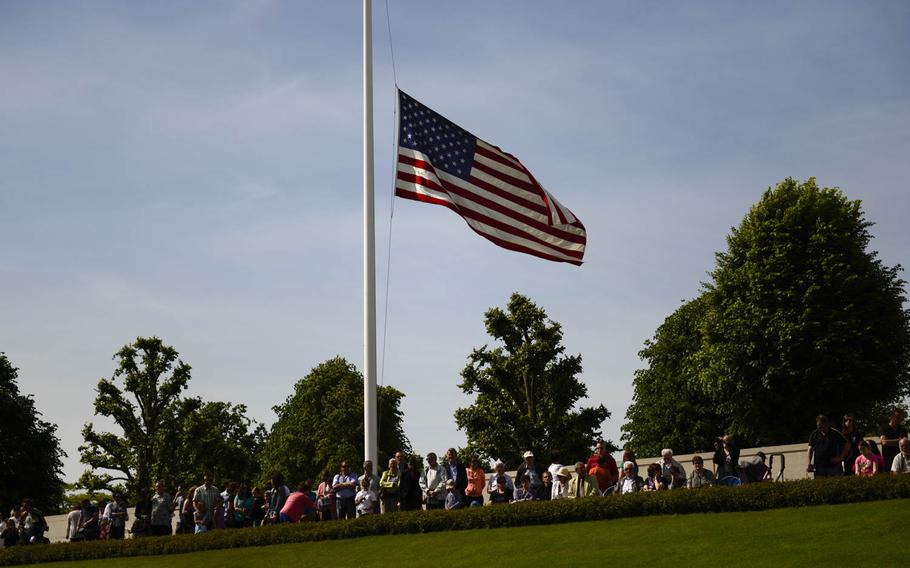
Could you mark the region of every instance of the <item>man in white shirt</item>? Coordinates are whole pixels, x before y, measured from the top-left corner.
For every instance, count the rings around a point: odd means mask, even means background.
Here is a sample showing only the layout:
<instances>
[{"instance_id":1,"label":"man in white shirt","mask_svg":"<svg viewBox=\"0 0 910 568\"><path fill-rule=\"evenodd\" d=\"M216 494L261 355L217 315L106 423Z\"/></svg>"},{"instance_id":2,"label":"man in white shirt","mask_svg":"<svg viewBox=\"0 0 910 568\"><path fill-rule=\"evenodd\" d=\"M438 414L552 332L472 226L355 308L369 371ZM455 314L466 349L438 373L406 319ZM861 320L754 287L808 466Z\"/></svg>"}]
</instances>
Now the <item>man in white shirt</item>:
<instances>
[{"instance_id":1,"label":"man in white shirt","mask_svg":"<svg viewBox=\"0 0 910 568\"><path fill-rule=\"evenodd\" d=\"M82 508L81 503L76 503L75 508L67 515L67 521L66 538L70 541L76 541L84 539L79 532L81 522Z\"/></svg>"},{"instance_id":2,"label":"man in white shirt","mask_svg":"<svg viewBox=\"0 0 910 568\"><path fill-rule=\"evenodd\" d=\"M445 505L446 491L446 484L448 477L445 468L438 465L436 453L430 452L427 456L428 465L423 471L420 478L419 483L422 492L425 498L427 510L434 509L443 509Z\"/></svg>"},{"instance_id":3,"label":"man in white shirt","mask_svg":"<svg viewBox=\"0 0 910 568\"><path fill-rule=\"evenodd\" d=\"M906 474L910 473L910 442L908 442L908 438L901 438L899 441L899 452L895 457L891 465L891 472L894 474Z\"/></svg>"}]
</instances>

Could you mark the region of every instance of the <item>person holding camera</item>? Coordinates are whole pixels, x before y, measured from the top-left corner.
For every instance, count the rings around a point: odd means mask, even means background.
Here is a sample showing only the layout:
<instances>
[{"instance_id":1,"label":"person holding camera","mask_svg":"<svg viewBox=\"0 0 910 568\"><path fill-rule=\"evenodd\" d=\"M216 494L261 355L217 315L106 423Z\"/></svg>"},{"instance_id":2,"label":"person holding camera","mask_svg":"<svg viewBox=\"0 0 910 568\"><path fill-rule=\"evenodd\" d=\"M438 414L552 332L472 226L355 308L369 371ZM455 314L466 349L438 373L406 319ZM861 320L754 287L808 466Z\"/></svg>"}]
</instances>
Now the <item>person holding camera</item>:
<instances>
[{"instance_id":1,"label":"person holding camera","mask_svg":"<svg viewBox=\"0 0 910 568\"><path fill-rule=\"evenodd\" d=\"M721 437L717 437L714 442L715 453L712 459L714 466L714 476L716 480L720 480L726 477L739 477L738 467L740 450L733 436L731 435L726 435Z\"/></svg>"}]
</instances>

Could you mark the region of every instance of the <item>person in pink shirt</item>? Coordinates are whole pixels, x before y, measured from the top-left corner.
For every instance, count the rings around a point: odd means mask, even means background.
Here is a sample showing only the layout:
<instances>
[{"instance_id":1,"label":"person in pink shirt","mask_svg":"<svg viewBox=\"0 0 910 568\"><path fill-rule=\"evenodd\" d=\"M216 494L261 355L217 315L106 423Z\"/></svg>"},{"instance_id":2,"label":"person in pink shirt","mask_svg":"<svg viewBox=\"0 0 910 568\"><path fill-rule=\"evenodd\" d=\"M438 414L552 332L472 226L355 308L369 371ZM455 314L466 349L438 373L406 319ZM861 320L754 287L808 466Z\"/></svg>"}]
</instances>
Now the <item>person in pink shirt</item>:
<instances>
[{"instance_id":1,"label":"person in pink shirt","mask_svg":"<svg viewBox=\"0 0 910 568\"><path fill-rule=\"evenodd\" d=\"M856 458L854 467L856 476L872 476L879 472L879 465L875 459L874 461L870 443L864 440L860 444L860 455Z\"/></svg>"},{"instance_id":2,"label":"person in pink shirt","mask_svg":"<svg viewBox=\"0 0 910 568\"><path fill-rule=\"evenodd\" d=\"M884 459L882 454L879 450L878 446L874 440L868 440L869 445L872 453L872 459L877 463L878 467L878 473L887 473L888 469L885 468L885 464Z\"/></svg>"},{"instance_id":3,"label":"person in pink shirt","mask_svg":"<svg viewBox=\"0 0 910 568\"><path fill-rule=\"evenodd\" d=\"M307 494L309 487L305 484L301 484L296 492L291 493L287 499L279 514L280 523L297 523L305 516L310 519L315 519L315 509L313 503Z\"/></svg>"}]
</instances>

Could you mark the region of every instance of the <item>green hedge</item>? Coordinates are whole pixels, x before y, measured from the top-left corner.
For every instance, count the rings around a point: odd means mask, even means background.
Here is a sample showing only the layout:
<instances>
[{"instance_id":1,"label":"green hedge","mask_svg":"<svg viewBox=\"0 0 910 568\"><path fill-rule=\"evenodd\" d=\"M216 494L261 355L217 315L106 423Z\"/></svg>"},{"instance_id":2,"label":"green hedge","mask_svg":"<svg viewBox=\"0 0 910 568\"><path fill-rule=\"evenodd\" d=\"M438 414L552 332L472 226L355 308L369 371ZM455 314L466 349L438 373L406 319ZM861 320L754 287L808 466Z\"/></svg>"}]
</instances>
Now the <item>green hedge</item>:
<instances>
[{"instance_id":1,"label":"green hedge","mask_svg":"<svg viewBox=\"0 0 910 568\"><path fill-rule=\"evenodd\" d=\"M910 476L879 475L871 478L850 477L708 488L695 491L682 490L656 493L643 493L616 497L548 502L535 502L452 511L423 511L370 516L348 521L270 526L256 528L214 531L200 535L178 535L170 537L151 537L127 540L21 546L0 550L0 566L42 562L185 553L196 551L381 535L537 525L658 515L763 510L767 509L910 498Z\"/></svg>"}]
</instances>

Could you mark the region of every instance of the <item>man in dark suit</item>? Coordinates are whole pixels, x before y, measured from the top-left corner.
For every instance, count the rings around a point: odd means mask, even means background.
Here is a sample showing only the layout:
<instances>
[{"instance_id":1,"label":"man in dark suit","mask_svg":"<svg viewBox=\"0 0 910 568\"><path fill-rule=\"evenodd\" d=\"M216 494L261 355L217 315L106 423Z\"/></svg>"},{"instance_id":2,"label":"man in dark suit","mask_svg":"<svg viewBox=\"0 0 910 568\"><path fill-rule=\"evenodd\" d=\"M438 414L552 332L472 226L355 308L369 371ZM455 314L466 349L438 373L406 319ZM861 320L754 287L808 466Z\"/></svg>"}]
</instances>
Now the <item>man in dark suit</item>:
<instances>
[{"instance_id":1,"label":"man in dark suit","mask_svg":"<svg viewBox=\"0 0 910 568\"><path fill-rule=\"evenodd\" d=\"M447 451L447 459L445 465L446 472L449 480L455 481L455 488L463 498L463 496L468 483L466 470L464 465L459 462L456 450L450 447Z\"/></svg>"}]
</instances>

